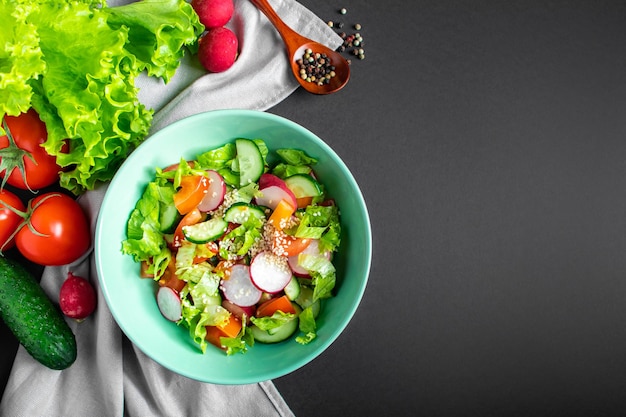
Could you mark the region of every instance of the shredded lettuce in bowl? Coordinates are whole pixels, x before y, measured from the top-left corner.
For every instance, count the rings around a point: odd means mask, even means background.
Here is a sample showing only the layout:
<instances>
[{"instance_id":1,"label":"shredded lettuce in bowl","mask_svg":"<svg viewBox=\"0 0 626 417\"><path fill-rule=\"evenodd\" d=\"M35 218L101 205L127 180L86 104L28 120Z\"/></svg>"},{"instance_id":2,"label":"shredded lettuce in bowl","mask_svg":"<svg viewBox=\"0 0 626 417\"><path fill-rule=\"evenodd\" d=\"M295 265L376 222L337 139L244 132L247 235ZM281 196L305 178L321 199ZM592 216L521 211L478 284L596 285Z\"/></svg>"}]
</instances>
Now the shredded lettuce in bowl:
<instances>
[{"instance_id":1,"label":"shredded lettuce in bowl","mask_svg":"<svg viewBox=\"0 0 626 417\"><path fill-rule=\"evenodd\" d=\"M97 182L110 180L128 154L147 136L151 124L153 111L139 102L135 79L142 71L168 82L174 74L186 49L195 53L198 38L204 29L191 5L183 0L145 0L118 7L107 7L105 1L71 0L0 0L0 84L0 121L6 114L15 116L33 107L47 126L48 138L44 145L47 152L56 156L60 166L64 167L60 180L61 186L77 194L93 188ZM67 153L61 151L66 142L70 146Z\"/></svg>"}]
</instances>

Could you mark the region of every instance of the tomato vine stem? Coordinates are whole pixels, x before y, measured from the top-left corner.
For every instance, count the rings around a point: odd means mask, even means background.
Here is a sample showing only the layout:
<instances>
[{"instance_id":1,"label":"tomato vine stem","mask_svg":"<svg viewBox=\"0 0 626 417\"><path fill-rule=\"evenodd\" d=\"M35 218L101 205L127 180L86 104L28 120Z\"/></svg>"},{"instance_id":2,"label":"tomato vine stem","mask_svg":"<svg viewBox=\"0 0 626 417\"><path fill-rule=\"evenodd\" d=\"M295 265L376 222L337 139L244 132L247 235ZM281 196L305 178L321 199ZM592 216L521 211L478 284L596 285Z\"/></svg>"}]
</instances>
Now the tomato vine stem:
<instances>
[{"instance_id":1,"label":"tomato vine stem","mask_svg":"<svg viewBox=\"0 0 626 417\"><path fill-rule=\"evenodd\" d=\"M61 193L52 193L47 195L40 200L33 206L32 201L29 201L27 206L26 211L21 211L0 200L0 204L22 218L23 220L0 248L0 255L2 251L7 243L11 241L24 226L28 227L33 234L42 237L49 237L49 235L39 232L32 224L31 219L33 212L42 204L47 200L53 197L61 196Z\"/></svg>"}]
</instances>

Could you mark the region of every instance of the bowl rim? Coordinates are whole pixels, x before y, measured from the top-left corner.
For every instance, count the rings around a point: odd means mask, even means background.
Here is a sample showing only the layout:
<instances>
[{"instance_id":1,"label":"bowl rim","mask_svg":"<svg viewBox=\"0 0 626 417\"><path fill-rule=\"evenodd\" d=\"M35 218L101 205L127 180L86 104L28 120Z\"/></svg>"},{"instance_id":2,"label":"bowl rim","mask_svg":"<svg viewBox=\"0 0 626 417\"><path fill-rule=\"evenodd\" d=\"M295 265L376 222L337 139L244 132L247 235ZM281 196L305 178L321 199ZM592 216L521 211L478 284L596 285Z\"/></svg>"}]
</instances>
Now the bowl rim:
<instances>
[{"instance_id":1,"label":"bowl rim","mask_svg":"<svg viewBox=\"0 0 626 417\"><path fill-rule=\"evenodd\" d=\"M154 358L147 350L144 344L130 333L118 310L111 308L111 293L104 276L103 268L105 264L100 246L105 229L105 210L99 210L96 222L94 243L95 263L99 284L108 308L116 323L126 337L148 357L173 372L203 382L226 385L235 385L256 383L284 376L308 364L324 352L344 331L352 319L362 300L370 275L372 259L372 238L371 223L366 203L361 190L350 170L332 148L313 132L295 122L278 115L258 110L232 109L225 109L202 112L176 121L147 137L125 160L109 184L100 206L106 208L111 204L112 194L109 190L117 188L128 165L135 163L140 156L142 149L151 145L161 137L166 137L171 133L203 119L207 121L227 117L258 118L286 126L307 136L331 158L343 172L350 187L356 191L355 198L359 199L358 206L364 216L363 231L365 238L363 256L363 276L354 299L345 316L341 317L326 340L308 354L304 355L290 365L279 368L273 372L265 372L262 377L254 375L226 378L218 378L175 370L172 365Z\"/></svg>"}]
</instances>

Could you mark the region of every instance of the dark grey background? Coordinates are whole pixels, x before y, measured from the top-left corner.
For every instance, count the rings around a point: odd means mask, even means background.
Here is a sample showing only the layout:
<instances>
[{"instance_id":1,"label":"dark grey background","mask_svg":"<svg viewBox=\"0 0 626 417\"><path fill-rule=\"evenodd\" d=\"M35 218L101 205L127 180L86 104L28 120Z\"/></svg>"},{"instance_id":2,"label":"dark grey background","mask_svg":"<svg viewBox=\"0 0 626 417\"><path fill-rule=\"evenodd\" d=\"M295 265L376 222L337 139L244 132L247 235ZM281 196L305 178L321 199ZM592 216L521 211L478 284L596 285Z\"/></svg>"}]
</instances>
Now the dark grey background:
<instances>
[{"instance_id":1,"label":"dark grey background","mask_svg":"<svg viewBox=\"0 0 626 417\"><path fill-rule=\"evenodd\" d=\"M359 22L365 42L366 60L353 59L351 82L338 94L318 98L300 90L270 111L300 123L323 138L343 158L362 188L371 215L374 254L369 284L359 309L343 335L311 364L274 382L297 416L384 415L467 416L622 415L626 409L626 89L626 4L619 1L360 1L324 2L301 0L324 20L344 21L347 33ZM6 381L16 344L3 326L2 383ZM337 12L343 6L349 10L344 17Z\"/></svg>"}]
</instances>

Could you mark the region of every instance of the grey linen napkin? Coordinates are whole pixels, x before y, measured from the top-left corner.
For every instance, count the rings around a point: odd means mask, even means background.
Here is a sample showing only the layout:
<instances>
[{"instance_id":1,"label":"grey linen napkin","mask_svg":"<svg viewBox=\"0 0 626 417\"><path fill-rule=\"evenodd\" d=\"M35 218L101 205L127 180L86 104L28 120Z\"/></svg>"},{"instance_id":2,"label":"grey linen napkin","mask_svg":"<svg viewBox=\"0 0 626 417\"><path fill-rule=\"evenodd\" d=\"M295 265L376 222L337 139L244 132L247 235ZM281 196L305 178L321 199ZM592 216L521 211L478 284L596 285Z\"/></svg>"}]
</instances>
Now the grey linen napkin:
<instances>
[{"instance_id":1,"label":"grey linen napkin","mask_svg":"<svg viewBox=\"0 0 626 417\"><path fill-rule=\"evenodd\" d=\"M271 381L239 386L226 386L203 383L175 374L148 358L125 337L113 318L99 289L93 253L88 253L71 265L45 268L41 281L42 286L52 300L57 301L59 289L68 272L88 278L98 290L98 305L95 313L81 323L67 319L76 336L78 348L78 358L72 366L62 371L51 370L36 362L20 345L0 406L0 415L8 417L29 416L63 417L84 416L266 416L293 416L292 412ZM215 109L236 108L266 110L291 94L299 86L290 73L282 42L278 34L264 16L248 0L235 0L235 15L228 25L238 35L241 51L237 61L227 72L207 75L193 57L185 57L173 81L165 85L159 80L143 77L137 80L142 103L155 110L152 133L186 116ZM341 44L341 39L314 14L293 0L272 0L272 4L286 23L303 34L334 48ZM93 234L98 213L107 185L105 184L79 197L79 201L90 219ZM130 2L122 0L107 2L111 6Z\"/></svg>"}]
</instances>

